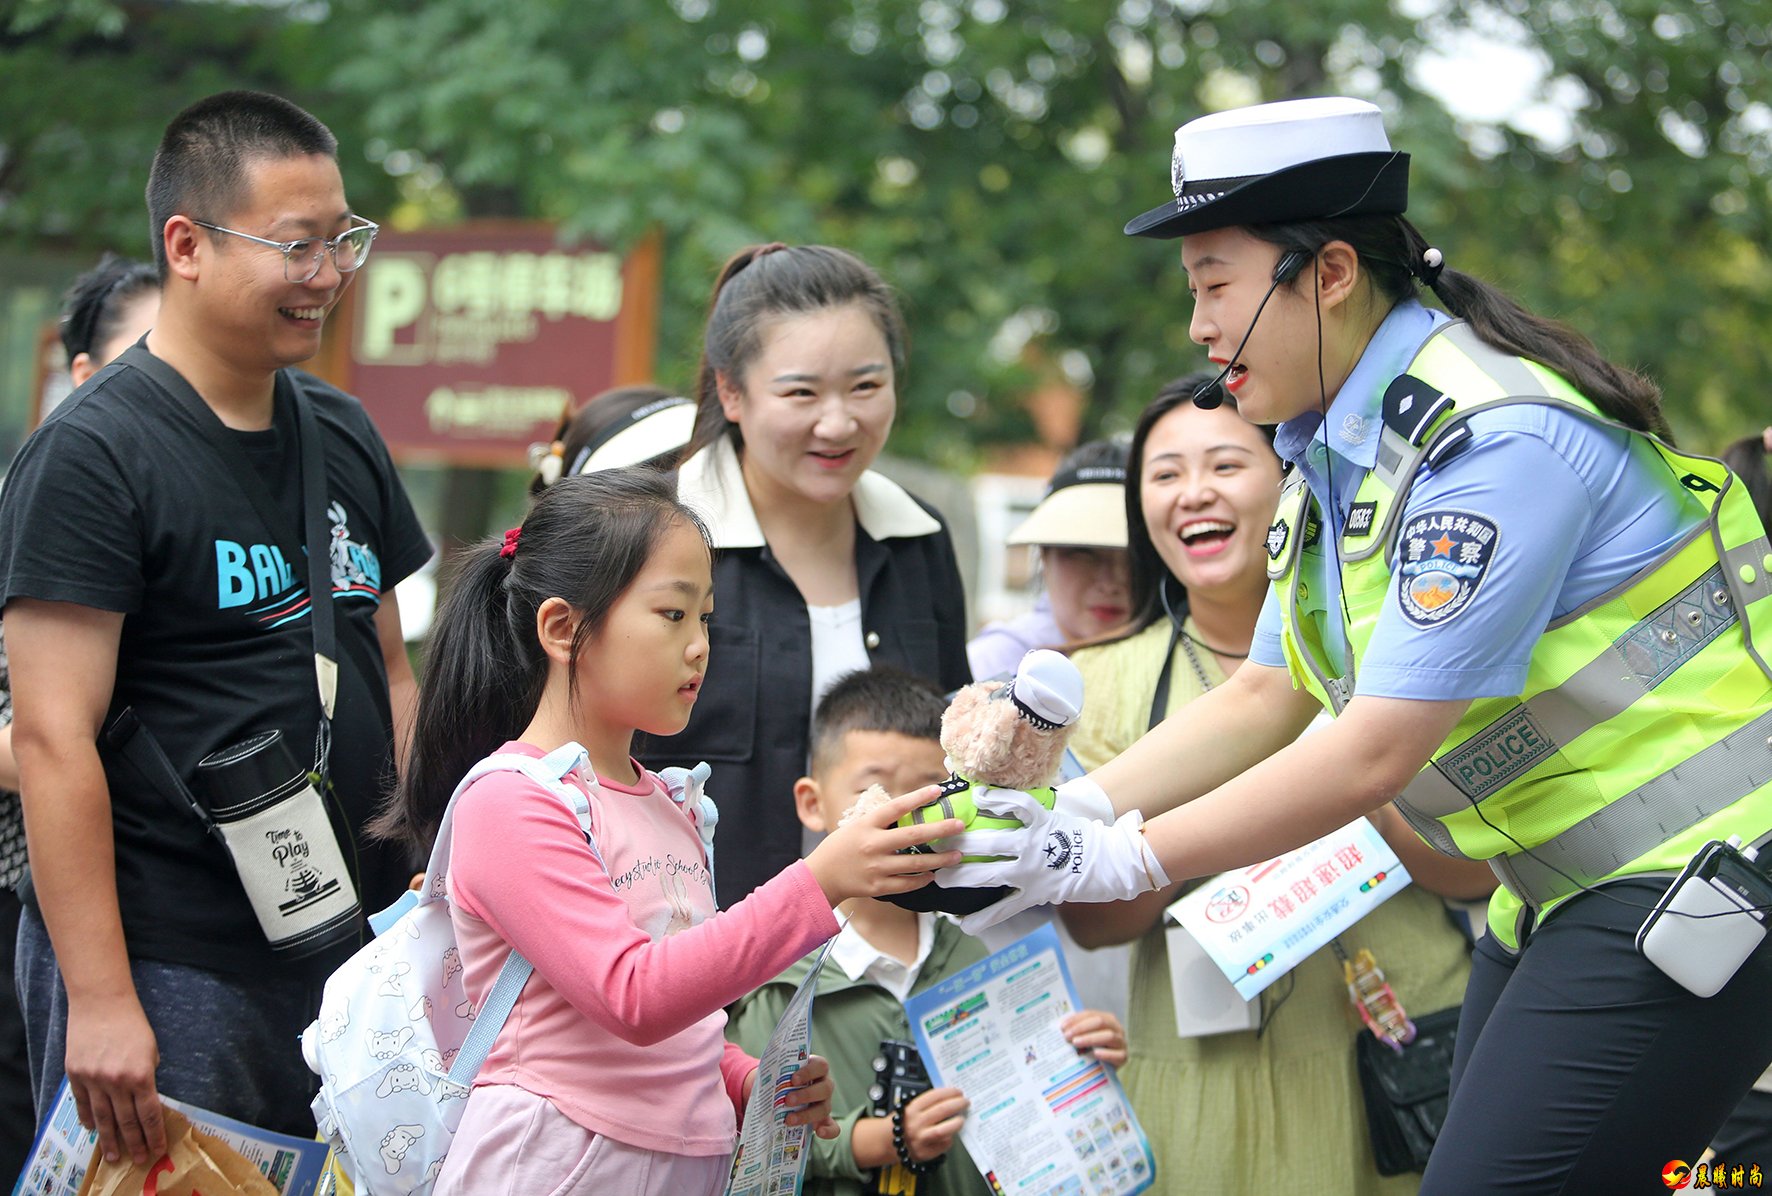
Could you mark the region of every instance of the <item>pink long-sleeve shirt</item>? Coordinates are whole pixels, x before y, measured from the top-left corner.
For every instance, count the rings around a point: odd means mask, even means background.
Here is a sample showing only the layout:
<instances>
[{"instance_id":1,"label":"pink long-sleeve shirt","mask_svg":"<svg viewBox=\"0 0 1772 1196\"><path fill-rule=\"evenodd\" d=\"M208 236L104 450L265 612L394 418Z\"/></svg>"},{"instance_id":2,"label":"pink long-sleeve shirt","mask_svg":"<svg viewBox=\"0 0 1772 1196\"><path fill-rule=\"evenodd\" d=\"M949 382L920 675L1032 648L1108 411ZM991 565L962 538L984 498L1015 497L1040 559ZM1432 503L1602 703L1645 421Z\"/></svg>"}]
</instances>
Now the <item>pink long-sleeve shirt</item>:
<instances>
[{"instance_id":1,"label":"pink long-sleeve shirt","mask_svg":"<svg viewBox=\"0 0 1772 1196\"><path fill-rule=\"evenodd\" d=\"M607 867L599 863L561 799L518 773L501 771L477 780L456 803L448 886L467 990L478 1006L513 946L536 967L475 1085L512 1084L546 1098L577 1124L634 1147L684 1155L713 1155L732 1150L745 1082L757 1061L724 1042L725 1006L770 979L839 929L826 899L806 864L797 862L729 910L717 913L698 834L652 773L642 773L638 787L568 776L590 796L594 836ZM498 750L541 757L541 750L513 741Z\"/></svg>"}]
</instances>

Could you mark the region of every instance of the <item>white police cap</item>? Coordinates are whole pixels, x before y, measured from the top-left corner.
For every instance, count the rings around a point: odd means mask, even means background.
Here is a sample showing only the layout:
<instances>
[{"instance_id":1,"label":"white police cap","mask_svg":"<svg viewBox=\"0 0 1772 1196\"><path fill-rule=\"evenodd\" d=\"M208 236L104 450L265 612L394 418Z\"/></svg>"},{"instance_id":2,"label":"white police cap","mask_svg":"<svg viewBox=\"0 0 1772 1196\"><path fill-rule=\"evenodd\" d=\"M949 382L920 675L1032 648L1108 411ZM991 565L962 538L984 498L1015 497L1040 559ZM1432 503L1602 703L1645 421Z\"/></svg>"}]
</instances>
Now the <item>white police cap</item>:
<instances>
[{"instance_id":1,"label":"white police cap","mask_svg":"<svg viewBox=\"0 0 1772 1196\"><path fill-rule=\"evenodd\" d=\"M1167 239L1223 227L1325 219L1358 214L1399 214L1406 210L1409 155L1392 150L1377 106L1342 96L1267 103L1213 114L1190 121L1177 129L1171 167L1173 199L1136 217L1125 226L1125 234Z\"/></svg>"}]
</instances>

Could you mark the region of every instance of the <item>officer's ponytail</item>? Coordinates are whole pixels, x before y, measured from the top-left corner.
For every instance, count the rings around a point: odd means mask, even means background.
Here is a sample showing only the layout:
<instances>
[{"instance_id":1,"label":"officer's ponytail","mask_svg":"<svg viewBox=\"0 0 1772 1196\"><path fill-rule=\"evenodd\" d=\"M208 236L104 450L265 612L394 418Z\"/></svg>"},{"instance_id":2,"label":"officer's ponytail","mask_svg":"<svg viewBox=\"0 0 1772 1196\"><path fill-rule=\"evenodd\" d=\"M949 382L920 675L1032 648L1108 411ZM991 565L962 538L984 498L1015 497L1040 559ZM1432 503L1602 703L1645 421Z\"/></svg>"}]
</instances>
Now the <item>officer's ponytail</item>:
<instances>
[{"instance_id":1,"label":"officer's ponytail","mask_svg":"<svg viewBox=\"0 0 1772 1196\"><path fill-rule=\"evenodd\" d=\"M1323 221L1253 227L1250 234L1288 250L1297 249L1314 254L1333 240L1351 244L1379 294L1392 304L1415 295L1418 284L1427 283L1448 313L1466 322L1481 339L1502 352L1536 361L1559 373L1607 417L1672 443L1673 437L1662 411L1660 389L1645 376L1608 361L1588 337L1565 324L1534 314L1498 288L1445 265L1419 231L1402 216L1360 216Z\"/></svg>"}]
</instances>

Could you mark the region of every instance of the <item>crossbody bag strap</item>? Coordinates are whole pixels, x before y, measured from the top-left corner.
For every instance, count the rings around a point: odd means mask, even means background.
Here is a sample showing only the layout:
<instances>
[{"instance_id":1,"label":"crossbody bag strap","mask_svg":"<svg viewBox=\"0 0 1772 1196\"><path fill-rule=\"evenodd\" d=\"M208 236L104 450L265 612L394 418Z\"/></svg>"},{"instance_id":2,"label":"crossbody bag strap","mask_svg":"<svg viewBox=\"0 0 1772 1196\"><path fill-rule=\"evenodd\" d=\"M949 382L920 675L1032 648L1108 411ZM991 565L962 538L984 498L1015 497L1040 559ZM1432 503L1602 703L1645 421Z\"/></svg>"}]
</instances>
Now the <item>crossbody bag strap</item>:
<instances>
[{"instance_id":1,"label":"crossbody bag strap","mask_svg":"<svg viewBox=\"0 0 1772 1196\"><path fill-rule=\"evenodd\" d=\"M326 521L327 496L324 445L311 405L298 396L285 371L277 372L277 387L295 410L301 463L302 499L316 681L321 712L317 730L314 769L321 779L322 791L329 780L332 720L334 715L338 678L335 605L332 596L331 540ZM265 491L262 481L254 471L253 480Z\"/></svg>"},{"instance_id":2,"label":"crossbody bag strap","mask_svg":"<svg viewBox=\"0 0 1772 1196\"><path fill-rule=\"evenodd\" d=\"M1179 612L1172 609L1167 595L1165 579L1160 585L1159 592L1163 608L1171 625L1171 632L1149 708L1146 731L1154 730L1166 718L1171 687L1175 652L1183 631L1186 608Z\"/></svg>"},{"instance_id":3,"label":"crossbody bag strap","mask_svg":"<svg viewBox=\"0 0 1772 1196\"><path fill-rule=\"evenodd\" d=\"M296 413L302 478L302 497L317 681L325 728L329 731L335 708L337 677L336 614L332 597L331 538L326 519L327 497L324 442L310 404L300 398L282 370L278 375L278 387L284 390Z\"/></svg>"},{"instance_id":4,"label":"crossbody bag strap","mask_svg":"<svg viewBox=\"0 0 1772 1196\"><path fill-rule=\"evenodd\" d=\"M314 769L324 779L328 775L331 740L330 730L337 689L336 617L331 598L330 542L325 523L326 496L324 443L310 406L302 401L283 370L275 377L276 394L295 411L301 468L302 504L307 551L290 541L284 531L282 514L264 481L233 435L181 374L138 343L121 354L119 360L144 372L172 397L210 447L253 509L292 569L305 555L317 688L322 713L316 739Z\"/></svg>"}]
</instances>

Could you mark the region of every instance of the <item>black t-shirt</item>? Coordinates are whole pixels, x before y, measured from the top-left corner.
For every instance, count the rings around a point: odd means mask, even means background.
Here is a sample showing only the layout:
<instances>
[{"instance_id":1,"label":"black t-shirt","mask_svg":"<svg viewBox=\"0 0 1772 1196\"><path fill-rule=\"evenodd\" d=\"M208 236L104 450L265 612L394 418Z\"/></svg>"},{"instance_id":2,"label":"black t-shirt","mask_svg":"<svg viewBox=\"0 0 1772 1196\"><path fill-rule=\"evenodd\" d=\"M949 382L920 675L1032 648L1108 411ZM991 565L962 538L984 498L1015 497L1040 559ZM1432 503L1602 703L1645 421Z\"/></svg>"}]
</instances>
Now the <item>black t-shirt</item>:
<instances>
[{"instance_id":1,"label":"black t-shirt","mask_svg":"<svg viewBox=\"0 0 1772 1196\"><path fill-rule=\"evenodd\" d=\"M391 713L375 618L382 594L428 559L430 548L380 437L357 400L307 375L287 370L268 431L232 432L276 499L286 525L273 536L191 414L139 369L113 363L62 404L23 445L0 492L0 603L21 597L67 602L125 614L109 720L132 707L189 785L203 756L278 727L299 763L311 761L319 716L305 559L286 562L276 543L304 544L299 441L289 395L312 406L325 448L331 571L339 669L330 771L353 834L343 848L356 867L362 905L372 912L393 899L409 878L402 852L367 841L360 832L391 779ZM228 856L191 815L149 788L108 750L102 752L112 800L118 893L126 941L133 956L229 971L258 971L279 964L269 950Z\"/></svg>"}]
</instances>

